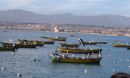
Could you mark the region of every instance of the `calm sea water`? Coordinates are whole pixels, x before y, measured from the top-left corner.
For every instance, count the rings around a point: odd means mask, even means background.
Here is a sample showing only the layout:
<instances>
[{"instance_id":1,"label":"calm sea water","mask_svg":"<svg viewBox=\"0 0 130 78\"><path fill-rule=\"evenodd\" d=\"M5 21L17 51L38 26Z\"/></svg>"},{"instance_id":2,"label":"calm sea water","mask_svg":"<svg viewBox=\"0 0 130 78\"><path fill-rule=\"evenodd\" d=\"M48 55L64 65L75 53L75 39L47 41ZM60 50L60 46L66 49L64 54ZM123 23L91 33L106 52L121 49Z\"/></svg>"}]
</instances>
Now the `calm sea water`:
<instances>
[{"instance_id":1,"label":"calm sea water","mask_svg":"<svg viewBox=\"0 0 130 78\"><path fill-rule=\"evenodd\" d=\"M12 52L0 52L0 74L0 78L17 78L17 74L20 73L22 76L22 78L110 78L110 77L113 72L113 71L118 72L123 72L130 73L130 68L128 67L130 64L130 62L127 60L130 60L130 50L128 50L124 48L114 48L112 45L113 42L118 41L124 43L130 43L130 39L129 37L117 36L110 36L96 35L82 34L78 33L74 33L72 34L79 37L85 40L106 41L108 42L108 44L102 45L101 44L96 46L85 46L88 47L97 48L101 48L103 49L102 53L103 57L100 65L92 65L84 64L58 63L51 63L51 61L48 56L48 55L51 51L56 49L59 45L57 41L54 45L46 45L43 47L38 47L35 49L19 49L17 50L15 55L12 55ZM61 36L69 38L67 40L67 42L79 43L77 42L79 41L75 39L68 36L73 33L56 33L48 32L35 31L31 31L11 30L0 30L0 41L4 41L22 39L29 39L44 40L39 36ZM41 60L35 62L33 61L35 58ZM1 70L2 68L3 67L6 69L3 71ZM114 59L117 62L115 63L114 64ZM87 70L87 72L84 71Z\"/></svg>"}]
</instances>

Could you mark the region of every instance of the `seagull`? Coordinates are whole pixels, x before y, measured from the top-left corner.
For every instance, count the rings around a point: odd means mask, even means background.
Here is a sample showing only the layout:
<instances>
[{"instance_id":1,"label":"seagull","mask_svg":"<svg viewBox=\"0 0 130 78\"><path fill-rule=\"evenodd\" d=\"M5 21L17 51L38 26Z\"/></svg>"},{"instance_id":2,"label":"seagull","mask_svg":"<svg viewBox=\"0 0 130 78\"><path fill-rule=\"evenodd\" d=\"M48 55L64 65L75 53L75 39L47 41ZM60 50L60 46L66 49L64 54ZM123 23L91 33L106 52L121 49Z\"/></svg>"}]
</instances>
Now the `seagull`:
<instances>
[{"instance_id":1,"label":"seagull","mask_svg":"<svg viewBox=\"0 0 130 78\"><path fill-rule=\"evenodd\" d=\"M129 67L130 69L130 66L128 66Z\"/></svg>"},{"instance_id":2,"label":"seagull","mask_svg":"<svg viewBox=\"0 0 130 78\"><path fill-rule=\"evenodd\" d=\"M129 58L127 61L130 62Z\"/></svg>"},{"instance_id":3,"label":"seagull","mask_svg":"<svg viewBox=\"0 0 130 78\"><path fill-rule=\"evenodd\" d=\"M89 70L85 69L85 73L89 72L87 71Z\"/></svg>"},{"instance_id":4,"label":"seagull","mask_svg":"<svg viewBox=\"0 0 130 78\"><path fill-rule=\"evenodd\" d=\"M4 71L6 69L3 67L2 66L1 71Z\"/></svg>"},{"instance_id":5,"label":"seagull","mask_svg":"<svg viewBox=\"0 0 130 78\"><path fill-rule=\"evenodd\" d=\"M12 55L15 55L15 52L13 52Z\"/></svg>"},{"instance_id":6,"label":"seagull","mask_svg":"<svg viewBox=\"0 0 130 78\"><path fill-rule=\"evenodd\" d=\"M112 71L114 75L115 71L115 70L113 69Z\"/></svg>"},{"instance_id":7,"label":"seagull","mask_svg":"<svg viewBox=\"0 0 130 78\"><path fill-rule=\"evenodd\" d=\"M22 76L19 72L17 75L17 78L22 77Z\"/></svg>"},{"instance_id":8,"label":"seagull","mask_svg":"<svg viewBox=\"0 0 130 78\"><path fill-rule=\"evenodd\" d=\"M114 63L116 63L116 60L114 60Z\"/></svg>"}]
</instances>

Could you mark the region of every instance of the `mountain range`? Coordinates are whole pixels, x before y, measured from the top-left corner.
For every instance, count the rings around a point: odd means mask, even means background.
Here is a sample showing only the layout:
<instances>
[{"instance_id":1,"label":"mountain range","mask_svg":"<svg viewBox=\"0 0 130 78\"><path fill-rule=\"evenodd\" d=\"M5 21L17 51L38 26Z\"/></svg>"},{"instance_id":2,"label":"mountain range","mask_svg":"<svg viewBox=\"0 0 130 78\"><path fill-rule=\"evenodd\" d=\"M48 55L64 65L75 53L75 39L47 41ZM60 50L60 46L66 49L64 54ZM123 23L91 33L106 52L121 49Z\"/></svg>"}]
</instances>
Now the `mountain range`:
<instances>
[{"instance_id":1,"label":"mountain range","mask_svg":"<svg viewBox=\"0 0 130 78\"><path fill-rule=\"evenodd\" d=\"M129 27L130 25L130 17L128 17L117 15L106 15L90 16L80 16L67 13L63 14L62 14L46 15L34 13L32 12L21 10L7 10L3 11L0 11L0 22L7 22L22 23L43 23L58 24L76 24L91 25L103 26L107 26L112 27L110 26L119 27Z\"/></svg>"}]
</instances>

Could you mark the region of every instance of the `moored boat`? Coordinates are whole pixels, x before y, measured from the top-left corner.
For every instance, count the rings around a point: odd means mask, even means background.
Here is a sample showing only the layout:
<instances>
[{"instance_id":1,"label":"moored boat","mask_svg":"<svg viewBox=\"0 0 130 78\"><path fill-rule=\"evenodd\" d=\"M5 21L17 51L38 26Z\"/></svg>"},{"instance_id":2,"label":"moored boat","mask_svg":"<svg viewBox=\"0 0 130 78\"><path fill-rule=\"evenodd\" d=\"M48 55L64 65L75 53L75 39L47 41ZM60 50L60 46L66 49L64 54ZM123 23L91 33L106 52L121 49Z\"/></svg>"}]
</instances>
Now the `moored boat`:
<instances>
[{"instance_id":1,"label":"moored boat","mask_svg":"<svg viewBox=\"0 0 130 78\"><path fill-rule=\"evenodd\" d=\"M41 38L47 38L47 39L52 37L48 36L41 36Z\"/></svg>"},{"instance_id":2,"label":"moored boat","mask_svg":"<svg viewBox=\"0 0 130 78\"><path fill-rule=\"evenodd\" d=\"M54 44L54 41L43 41L44 44Z\"/></svg>"},{"instance_id":3,"label":"moored boat","mask_svg":"<svg viewBox=\"0 0 130 78\"><path fill-rule=\"evenodd\" d=\"M5 42L1 42L2 46L5 47L14 47L15 45L13 43Z\"/></svg>"},{"instance_id":4,"label":"moored boat","mask_svg":"<svg viewBox=\"0 0 130 78\"><path fill-rule=\"evenodd\" d=\"M86 45L96 45L98 43L91 41L84 42L86 41L82 42Z\"/></svg>"},{"instance_id":5,"label":"moored boat","mask_svg":"<svg viewBox=\"0 0 130 78\"><path fill-rule=\"evenodd\" d=\"M107 42L95 42L98 44L107 44Z\"/></svg>"},{"instance_id":6,"label":"moored boat","mask_svg":"<svg viewBox=\"0 0 130 78\"><path fill-rule=\"evenodd\" d=\"M102 51L102 49L86 49L74 48L62 47L61 47L56 50L59 50L60 52L67 53L98 53Z\"/></svg>"},{"instance_id":7,"label":"moored boat","mask_svg":"<svg viewBox=\"0 0 130 78\"><path fill-rule=\"evenodd\" d=\"M48 40L55 41L66 41L66 38L64 37L51 37L47 39L50 39Z\"/></svg>"},{"instance_id":8,"label":"moored boat","mask_svg":"<svg viewBox=\"0 0 130 78\"><path fill-rule=\"evenodd\" d=\"M61 47L77 47L75 48L79 47L79 44L74 44L64 43L60 43L61 45Z\"/></svg>"},{"instance_id":9,"label":"moored boat","mask_svg":"<svg viewBox=\"0 0 130 78\"><path fill-rule=\"evenodd\" d=\"M21 45L19 44L23 45L27 45L30 46L28 45L33 46L43 46L44 45L43 41L33 40L22 40L18 39L16 43L17 46L17 44Z\"/></svg>"},{"instance_id":10,"label":"moored boat","mask_svg":"<svg viewBox=\"0 0 130 78\"><path fill-rule=\"evenodd\" d=\"M115 43L113 43L113 46L116 47L126 48L130 45L127 44Z\"/></svg>"},{"instance_id":11,"label":"moored boat","mask_svg":"<svg viewBox=\"0 0 130 78\"><path fill-rule=\"evenodd\" d=\"M50 55L49 55L51 59L52 62L65 63L87 63L96 64L100 64L101 58L102 60L102 56L100 55L99 55L95 57L90 57L92 56L85 57L84 55L81 57L77 57L69 55L61 54L55 53L57 54L54 53Z\"/></svg>"},{"instance_id":12,"label":"moored boat","mask_svg":"<svg viewBox=\"0 0 130 78\"><path fill-rule=\"evenodd\" d=\"M84 44L88 45L92 45L101 44L107 44L107 42L99 41L95 41L91 40L93 41L84 41Z\"/></svg>"},{"instance_id":13,"label":"moored boat","mask_svg":"<svg viewBox=\"0 0 130 78\"><path fill-rule=\"evenodd\" d=\"M53 37L47 36L43 36L40 38L50 39L48 40L55 41L66 41L66 37Z\"/></svg>"},{"instance_id":14,"label":"moored boat","mask_svg":"<svg viewBox=\"0 0 130 78\"><path fill-rule=\"evenodd\" d=\"M36 45L28 44L16 44L14 45L18 48L36 48L37 46Z\"/></svg>"}]
</instances>

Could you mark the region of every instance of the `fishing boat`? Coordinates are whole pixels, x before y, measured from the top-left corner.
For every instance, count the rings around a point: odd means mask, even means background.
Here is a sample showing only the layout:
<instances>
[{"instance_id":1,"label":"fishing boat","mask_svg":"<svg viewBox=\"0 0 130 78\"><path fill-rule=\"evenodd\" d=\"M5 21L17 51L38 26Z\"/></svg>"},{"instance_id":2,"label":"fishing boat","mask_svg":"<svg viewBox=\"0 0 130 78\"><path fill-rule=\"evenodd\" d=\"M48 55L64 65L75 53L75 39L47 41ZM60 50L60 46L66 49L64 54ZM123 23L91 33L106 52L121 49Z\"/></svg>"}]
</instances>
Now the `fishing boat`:
<instances>
[{"instance_id":1,"label":"fishing boat","mask_svg":"<svg viewBox=\"0 0 130 78\"><path fill-rule=\"evenodd\" d=\"M107 44L107 42L95 42L98 44Z\"/></svg>"},{"instance_id":2,"label":"fishing boat","mask_svg":"<svg viewBox=\"0 0 130 78\"><path fill-rule=\"evenodd\" d=\"M16 46L12 43L6 42L1 42L2 46L5 47L11 47Z\"/></svg>"},{"instance_id":3,"label":"fishing boat","mask_svg":"<svg viewBox=\"0 0 130 78\"><path fill-rule=\"evenodd\" d=\"M130 45L127 44L115 43L113 43L113 46L116 47L126 48Z\"/></svg>"},{"instance_id":4,"label":"fishing boat","mask_svg":"<svg viewBox=\"0 0 130 78\"><path fill-rule=\"evenodd\" d=\"M36 45L28 44L16 44L14 45L18 48L36 48L37 46Z\"/></svg>"},{"instance_id":5,"label":"fishing boat","mask_svg":"<svg viewBox=\"0 0 130 78\"><path fill-rule=\"evenodd\" d=\"M54 62L58 63L56 62L61 63L87 63L96 64L100 64L100 62L102 58L102 56L100 54L96 56L92 57L93 56L89 56L85 57L84 54L82 57L78 57L70 55L62 54L54 53L49 55L51 59L52 62Z\"/></svg>"},{"instance_id":6,"label":"fishing boat","mask_svg":"<svg viewBox=\"0 0 130 78\"><path fill-rule=\"evenodd\" d=\"M33 40L22 40L18 39L17 42L19 44L21 44L32 45L39 46L43 46L44 45L43 41Z\"/></svg>"},{"instance_id":7,"label":"fishing boat","mask_svg":"<svg viewBox=\"0 0 130 78\"><path fill-rule=\"evenodd\" d=\"M102 51L102 49L86 49L74 48L62 47L61 47L56 50L59 50L60 52L67 53L98 53Z\"/></svg>"},{"instance_id":8,"label":"fishing boat","mask_svg":"<svg viewBox=\"0 0 130 78\"><path fill-rule=\"evenodd\" d=\"M47 38L47 39L52 37L48 36L41 36L41 38Z\"/></svg>"},{"instance_id":9,"label":"fishing boat","mask_svg":"<svg viewBox=\"0 0 130 78\"><path fill-rule=\"evenodd\" d=\"M97 43L98 42L90 41L85 42L87 41L82 42L86 45L96 45Z\"/></svg>"},{"instance_id":10,"label":"fishing boat","mask_svg":"<svg viewBox=\"0 0 130 78\"><path fill-rule=\"evenodd\" d=\"M43 41L44 44L54 44L54 41Z\"/></svg>"},{"instance_id":11,"label":"fishing boat","mask_svg":"<svg viewBox=\"0 0 130 78\"><path fill-rule=\"evenodd\" d=\"M15 44L16 47L19 48L36 48L38 46L36 44L26 41L21 40L23 41L18 40Z\"/></svg>"},{"instance_id":12,"label":"fishing boat","mask_svg":"<svg viewBox=\"0 0 130 78\"><path fill-rule=\"evenodd\" d=\"M61 47L77 47L75 48L79 47L79 44L74 44L64 43L60 43L61 45Z\"/></svg>"},{"instance_id":13,"label":"fishing boat","mask_svg":"<svg viewBox=\"0 0 130 78\"><path fill-rule=\"evenodd\" d=\"M34 45L39 46L43 46L44 44L44 42L42 41L33 40L29 42L32 43Z\"/></svg>"},{"instance_id":14,"label":"fishing boat","mask_svg":"<svg viewBox=\"0 0 130 78\"><path fill-rule=\"evenodd\" d=\"M66 41L66 38L64 37L51 37L47 39L50 39L48 40L55 41Z\"/></svg>"}]
</instances>

